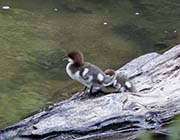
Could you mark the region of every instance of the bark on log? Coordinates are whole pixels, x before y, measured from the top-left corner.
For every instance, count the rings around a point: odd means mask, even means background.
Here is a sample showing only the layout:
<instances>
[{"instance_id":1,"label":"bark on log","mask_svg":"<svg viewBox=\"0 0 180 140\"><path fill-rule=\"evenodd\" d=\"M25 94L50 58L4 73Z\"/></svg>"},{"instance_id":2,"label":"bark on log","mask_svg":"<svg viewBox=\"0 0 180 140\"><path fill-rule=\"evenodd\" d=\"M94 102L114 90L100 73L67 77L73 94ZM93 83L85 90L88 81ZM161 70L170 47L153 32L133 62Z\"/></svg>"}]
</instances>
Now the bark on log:
<instances>
[{"instance_id":1,"label":"bark on log","mask_svg":"<svg viewBox=\"0 0 180 140\"><path fill-rule=\"evenodd\" d=\"M120 135L121 139L134 139L140 131L138 130L153 129L160 129L165 124L169 122L171 118L180 113L180 45L178 45L161 55L157 53L150 53L139 57L130 62L118 70L117 71L119 75L128 77L134 86L134 92L114 93L96 98L84 99L78 98L79 92L76 97L59 103L51 107L47 110L34 115L20 122L1 131L0 135L0 139L9 139L7 138L30 140L30 139L59 140L59 139L64 140L77 139L81 140L101 137L107 137L113 135Z\"/></svg>"}]
</instances>

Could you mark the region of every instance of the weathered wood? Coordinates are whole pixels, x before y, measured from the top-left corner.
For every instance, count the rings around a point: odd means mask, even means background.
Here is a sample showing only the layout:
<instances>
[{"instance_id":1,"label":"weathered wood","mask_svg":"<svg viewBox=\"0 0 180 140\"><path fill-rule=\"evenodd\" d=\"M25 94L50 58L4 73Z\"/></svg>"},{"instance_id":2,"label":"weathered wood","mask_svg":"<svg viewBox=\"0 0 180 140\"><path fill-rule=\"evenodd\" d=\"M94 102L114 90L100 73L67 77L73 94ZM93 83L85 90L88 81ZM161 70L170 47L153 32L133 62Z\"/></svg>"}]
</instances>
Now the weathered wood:
<instances>
[{"instance_id":1,"label":"weathered wood","mask_svg":"<svg viewBox=\"0 0 180 140\"><path fill-rule=\"evenodd\" d=\"M180 45L178 45L161 55L156 53L147 54L135 59L124 66L117 71L119 75L128 77L134 86L134 92L114 93L96 98L84 99L77 98L79 94L74 98L59 103L51 107L47 110L39 113L1 131L0 135L0 139L4 139L9 137L13 137L16 139L54 139L62 139L66 140L73 139L87 139L93 137L101 137L118 134L124 135L126 134L121 132L128 132L129 139L135 138L138 133L134 130L155 129L161 128L161 126L168 122L171 118L180 113Z\"/></svg>"}]
</instances>

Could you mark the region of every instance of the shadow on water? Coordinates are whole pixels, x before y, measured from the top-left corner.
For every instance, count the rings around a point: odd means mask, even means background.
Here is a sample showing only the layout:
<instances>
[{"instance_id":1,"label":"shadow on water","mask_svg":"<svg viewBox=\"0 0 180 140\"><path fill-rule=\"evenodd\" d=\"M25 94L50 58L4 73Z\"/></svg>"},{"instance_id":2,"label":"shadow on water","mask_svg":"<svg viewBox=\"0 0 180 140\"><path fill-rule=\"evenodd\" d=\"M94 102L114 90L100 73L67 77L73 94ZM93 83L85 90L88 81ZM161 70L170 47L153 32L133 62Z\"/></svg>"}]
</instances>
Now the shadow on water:
<instances>
[{"instance_id":1,"label":"shadow on water","mask_svg":"<svg viewBox=\"0 0 180 140\"><path fill-rule=\"evenodd\" d=\"M81 85L69 79L65 72L65 68L66 62L61 61L67 52L74 50L81 50L85 55L87 60L99 66L103 69L110 67L117 69L132 59L147 52L156 51L161 52L179 43L180 22L179 15L179 2L175 0L170 1L166 0L157 0L155 3L148 0L79 0L20 0L16 1L12 0L0 0L0 7L7 5L11 8L7 10L0 8L0 26L1 30L0 39L0 112L0 129L20 120L33 112L45 107L47 104L51 104L68 98L75 92L83 88Z\"/></svg>"}]
</instances>

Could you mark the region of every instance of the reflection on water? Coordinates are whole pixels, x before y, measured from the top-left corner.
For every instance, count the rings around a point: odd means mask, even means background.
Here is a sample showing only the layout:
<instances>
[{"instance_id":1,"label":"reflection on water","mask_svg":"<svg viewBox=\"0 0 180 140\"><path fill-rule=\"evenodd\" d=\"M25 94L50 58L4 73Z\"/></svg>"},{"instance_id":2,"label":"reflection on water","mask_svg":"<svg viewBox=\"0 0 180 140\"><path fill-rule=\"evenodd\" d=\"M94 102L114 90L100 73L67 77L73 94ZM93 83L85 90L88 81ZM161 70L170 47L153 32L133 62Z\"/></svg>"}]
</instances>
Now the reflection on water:
<instances>
[{"instance_id":1,"label":"reflection on water","mask_svg":"<svg viewBox=\"0 0 180 140\"><path fill-rule=\"evenodd\" d=\"M18 121L35 111L39 110L47 105L67 98L72 95L75 91L79 90L83 87L75 82L69 79L65 73L65 63L62 59L66 53L72 50L81 50L85 55L87 60L103 68L111 67L116 69L132 59L142 54L153 51L162 51L178 43L179 39L180 19L179 9L180 3L176 0L158 0L154 2L147 0L60 0L0 0L0 54L0 129Z\"/></svg>"}]
</instances>

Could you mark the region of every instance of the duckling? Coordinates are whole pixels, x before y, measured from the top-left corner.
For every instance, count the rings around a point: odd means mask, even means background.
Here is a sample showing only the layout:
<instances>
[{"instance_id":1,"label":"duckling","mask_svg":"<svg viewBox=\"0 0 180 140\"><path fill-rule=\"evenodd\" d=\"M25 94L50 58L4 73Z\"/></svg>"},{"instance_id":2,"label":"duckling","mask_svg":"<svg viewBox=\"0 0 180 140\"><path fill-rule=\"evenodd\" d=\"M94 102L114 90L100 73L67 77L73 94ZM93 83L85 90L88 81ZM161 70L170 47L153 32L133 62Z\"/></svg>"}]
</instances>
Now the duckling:
<instances>
[{"instance_id":1,"label":"duckling","mask_svg":"<svg viewBox=\"0 0 180 140\"><path fill-rule=\"evenodd\" d=\"M128 91L132 91L133 86L132 85L131 83L127 78L118 76L117 72L113 69L107 69L103 72L106 72L104 73L110 77L116 77L116 78L111 86L113 87L118 91L123 92Z\"/></svg>"},{"instance_id":2,"label":"duckling","mask_svg":"<svg viewBox=\"0 0 180 140\"><path fill-rule=\"evenodd\" d=\"M101 90L103 88L101 87L106 87L113 84L116 77L115 75L110 77L110 76L107 75L97 66L88 62L86 62L84 61L84 57L82 53L77 51L73 51L75 52L71 52L67 55L68 57L67 59L69 63L68 63L66 67L66 71L70 78L79 82L85 86L88 90L89 93L93 93Z\"/></svg>"}]
</instances>

